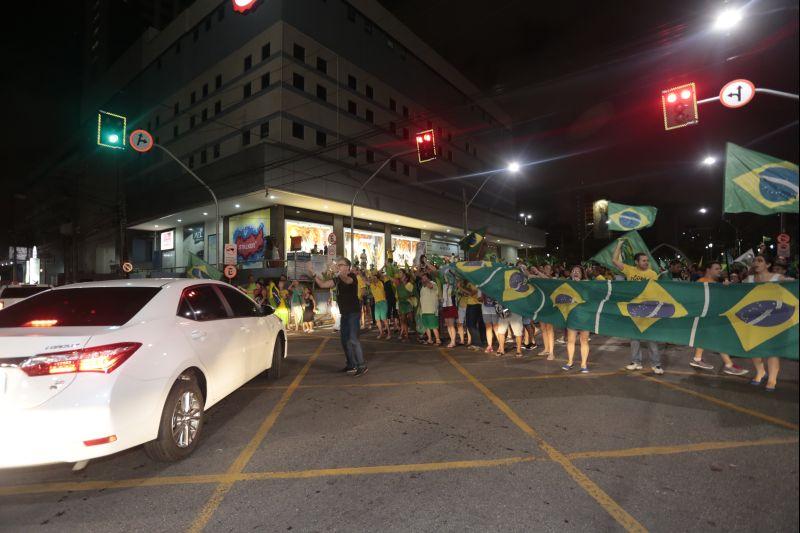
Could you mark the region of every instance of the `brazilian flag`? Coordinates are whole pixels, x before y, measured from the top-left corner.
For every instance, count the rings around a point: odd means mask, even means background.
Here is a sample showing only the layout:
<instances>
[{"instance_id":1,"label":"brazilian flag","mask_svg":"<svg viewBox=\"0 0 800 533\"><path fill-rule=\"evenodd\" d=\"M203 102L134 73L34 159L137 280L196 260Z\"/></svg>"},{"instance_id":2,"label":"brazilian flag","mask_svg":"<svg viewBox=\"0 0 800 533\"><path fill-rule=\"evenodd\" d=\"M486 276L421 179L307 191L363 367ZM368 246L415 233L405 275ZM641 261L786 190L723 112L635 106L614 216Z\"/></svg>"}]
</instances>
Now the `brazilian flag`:
<instances>
[{"instance_id":1,"label":"brazilian flag","mask_svg":"<svg viewBox=\"0 0 800 533\"><path fill-rule=\"evenodd\" d=\"M728 143L727 146L724 194L724 212L734 213L743 212L751 212L763 215L768 215L781 212L798 213L798 165Z\"/></svg>"},{"instance_id":2,"label":"brazilian flag","mask_svg":"<svg viewBox=\"0 0 800 533\"><path fill-rule=\"evenodd\" d=\"M188 278L221 280L223 274L216 268L194 254L189 253L189 260L186 269L186 275Z\"/></svg>"},{"instance_id":3,"label":"brazilian flag","mask_svg":"<svg viewBox=\"0 0 800 533\"><path fill-rule=\"evenodd\" d=\"M480 256L480 251L484 245L487 228L483 227L470 233L459 241L459 247L464 250L467 257L476 256Z\"/></svg>"},{"instance_id":4,"label":"brazilian flag","mask_svg":"<svg viewBox=\"0 0 800 533\"><path fill-rule=\"evenodd\" d=\"M633 260L636 254L641 252L647 254L650 264L650 268L657 271L658 264L649 251L647 246L637 231L634 230L627 233L617 239L623 241L621 249L621 258L623 263L633 265ZM595 262L614 270L616 272L617 270L613 263L613 253L618 242L615 240L599 251L590 259Z\"/></svg>"},{"instance_id":5,"label":"brazilian flag","mask_svg":"<svg viewBox=\"0 0 800 533\"><path fill-rule=\"evenodd\" d=\"M650 206L632 206L608 202L608 228L612 231L626 231L637 230L652 226L655 221L657 212L657 208Z\"/></svg>"}]
</instances>

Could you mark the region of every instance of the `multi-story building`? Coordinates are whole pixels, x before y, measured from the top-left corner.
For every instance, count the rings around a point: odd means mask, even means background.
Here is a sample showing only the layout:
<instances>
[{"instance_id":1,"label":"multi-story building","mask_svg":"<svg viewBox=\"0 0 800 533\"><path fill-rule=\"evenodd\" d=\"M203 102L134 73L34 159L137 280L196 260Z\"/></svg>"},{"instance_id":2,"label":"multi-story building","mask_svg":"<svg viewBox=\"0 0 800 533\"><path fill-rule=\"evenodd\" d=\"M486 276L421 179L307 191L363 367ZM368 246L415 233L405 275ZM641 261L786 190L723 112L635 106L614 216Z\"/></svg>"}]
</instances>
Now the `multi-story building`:
<instances>
[{"instance_id":1,"label":"multi-story building","mask_svg":"<svg viewBox=\"0 0 800 533\"><path fill-rule=\"evenodd\" d=\"M427 242L428 253L455 253L464 225L464 199L470 200L487 176L493 176L469 208L469 228L487 227L490 241L499 257L514 258L520 248L544 246L544 232L518 222L515 193L518 178L503 170L511 159L510 118L461 74L380 5L369 0L265 0L244 15L233 11L230 0L197 0L173 9L162 29L150 27L104 71L88 76L82 106L87 138L99 108L127 116L129 129L143 128L210 186L219 200L220 224L215 223L216 209L208 192L157 147L146 155L86 145L62 164L60 172L77 175L68 227L61 220L59 236L47 249L56 256L60 246L72 278L113 274L122 258L131 259L139 270L182 271L192 252L213 263L219 262L222 243L237 243L240 263L261 267L274 247L281 257L292 249L333 248L349 256L351 202L362 184L385 162L384 167L354 200L357 257L366 252L369 263L382 266L386 252L393 248L395 261L412 260L419 242ZM436 160L420 164L414 151L416 132L433 130L439 154Z\"/></svg>"}]
</instances>

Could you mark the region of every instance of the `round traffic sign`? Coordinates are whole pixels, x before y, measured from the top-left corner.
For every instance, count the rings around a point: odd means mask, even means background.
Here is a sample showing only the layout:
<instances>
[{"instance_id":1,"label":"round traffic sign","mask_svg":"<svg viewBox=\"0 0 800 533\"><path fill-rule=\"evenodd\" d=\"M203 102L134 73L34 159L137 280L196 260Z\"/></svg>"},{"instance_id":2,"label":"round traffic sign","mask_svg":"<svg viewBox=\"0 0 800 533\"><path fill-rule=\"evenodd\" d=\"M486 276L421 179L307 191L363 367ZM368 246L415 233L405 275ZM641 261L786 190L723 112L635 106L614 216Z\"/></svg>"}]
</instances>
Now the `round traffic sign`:
<instances>
[{"instance_id":1,"label":"round traffic sign","mask_svg":"<svg viewBox=\"0 0 800 533\"><path fill-rule=\"evenodd\" d=\"M329 245L333 245L336 244L337 240L336 235L335 233L331 232L328 236L327 240Z\"/></svg>"},{"instance_id":2,"label":"round traffic sign","mask_svg":"<svg viewBox=\"0 0 800 533\"><path fill-rule=\"evenodd\" d=\"M226 278L231 279L235 278L237 274L237 269L234 265L229 265L224 268L224 274Z\"/></svg>"},{"instance_id":3,"label":"round traffic sign","mask_svg":"<svg viewBox=\"0 0 800 533\"><path fill-rule=\"evenodd\" d=\"M128 273L132 272L133 270L133 266L131 262L127 262L122 263L122 267L123 272Z\"/></svg>"},{"instance_id":4,"label":"round traffic sign","mask_svg":"<svg viewBox=\"0 0 800 533\"><path fill-rule=\"evenodd\" d=\"M781 244L786 244L790 243L791 239L789 235L785 233L782 233L777 236L777 242Z\"/></svg>"},{"instance_id":5,"label":"round traffic sign","mask_svg":"<svg viewBox=\"0 0 800 533\"><path fill-rule=\"evenodd\" d=\"M744 79L738 79L727 83L721 90L719 96L720 102L725 106L731 108L737 108L742 107L752 100L755 94L755 86L751 81Z\"/></svg>"},{"instance_id":6,"label":"round traffic sign","mask_svg":"<svg viewBox=\"0 0 800 533\"><path fill-rule=\"evenodd\" d=\"M132 132L129 137L130 146L136 151L142 153L147 152L153 148L154 142L152 135L148 131L141 129L137 129Z\"/></svg>"}]
</instances>

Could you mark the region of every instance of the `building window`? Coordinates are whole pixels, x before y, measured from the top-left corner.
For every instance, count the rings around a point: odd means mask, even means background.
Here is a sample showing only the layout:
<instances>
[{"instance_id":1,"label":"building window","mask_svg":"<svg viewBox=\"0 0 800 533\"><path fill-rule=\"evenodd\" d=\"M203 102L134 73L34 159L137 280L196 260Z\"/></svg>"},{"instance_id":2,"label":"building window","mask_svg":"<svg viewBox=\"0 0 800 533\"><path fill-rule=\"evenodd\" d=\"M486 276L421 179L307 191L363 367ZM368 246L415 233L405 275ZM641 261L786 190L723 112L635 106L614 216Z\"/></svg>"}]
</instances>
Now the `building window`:
<instances>
[{"instance_id":1,"label":"building window","mask_svg":"<svg viewBox=\"0 0 800 533\"><path fill-rule=\"evenodd\" d=\"M174 116L177 116L179 113L179 102L175 102L174 105Z\"/></svg>"},{"instance_id":2,"label":"building window","mask_svg":"<svg viewBox=\"0 0 800 533\"><path fill-rule=\"evenodd\" d=\"M294 58L299 60L300 61L305 62L305 48L295 43L293 47L293 54Z\"/></svg>"},{"instance_id":3,"label":"building window","mask_svg":"<svg viewBox=\"0 0 800 533\"><path fill-rule=\"evenodd\" d=\"M194 156L192 155L190 155L188 159L188 166L189 168L193 168L194 166Z\"/></svg>"},{"instance_id":4,"label":"building window","mask_svg":"<svg viewBox=\"0 0 800 533\"><path fill-rule=\"evenodd\" d=\"M205 97L208 95L209 89L208 85L209 84L205 83L202 88L202 96Z\"/></svg>"},{"instance_id":5,"label":"building window","mask_svg":"<svg viewBox=\"0 0 800 533\"><path fill-rule=\"evenodd\" d=\"M373 32L373 25L371 21L367 20L365 20L364 27L364 32L368 34L372 34Z\"/></svg>"},{"instance_id":6,"label":"building window","mask_svg":"<svg viewBox=\"0 0 800 533\"><path fill-rule=\"evenodd\" d=\"M207 17L204 22L204 27L205 31L209 31L211 27L211 21L210 17Z\"/></svg>"},{"instance_id":7,"label":"building window","mask_svg":"<svg viewBox=\"0 0 800 533\"><path fill-rule=\"evenodd\" d=\"M323 73L327 74L327 61L321 57L317 57L316 64L316 66L317 70Z\"/></svg>"},{"instance_id":8,"label":"building window","mask_svg":"<svg viewBox=\"0 0 800 533\"><path fill-rule=\"evenodd\" d=\"M177 138L179 134L179 127L176 123L173 127L173 138Z\"/></svg>"},{"instance_id":9,"label":"building window","mask_svg":"<svg viewBox=\"0 0 800 533\"><path fill-rule=\"evenodd\" d=\"M408 128L403 128L403 139L409 139L409 132Z\"/></svg>"},{"instance_id":10,"label":"building window","mask_svg":"<svg viewBox=\"0 0 800 533\"><path fill-rule=\"evenodd\" d=\"M269 135L269 122L265 122L260 125L260 138L264 139L268 137Z\"/></svg>"},{"instance_id":11,"label":"building window","mask_svg":"<svg viewBox=\"0 0 800 533\"><path fill-rule=\"evenodd\" d=\"M190 118L190 129L194 128L196 123L196 116L194 115L193 114Z\"/></svg>"},{"instance_id":12,"label":"building window","mask_svg":"<svg viewBox=\"0 0 800 533\"><path fill-rule=\"evenodd\" d=\"M205 149L203 149L200 153L200 163L203 164L207 163L207 153Z\"/></svg>"},{"instance_id":13,"label":"building window","mask_svg":"<svg viewBox=\"0 0 800 533\"><path fill-rule=\"evenodd\" d=\"M374 97L374 91L372 86L368 85L366 85L365 88L365 93L368 98L373 99Z\"/></svg>"},{"instance_id":14,"label":"building window","mask_svg":"<svg viewBox=\"0 0 800 533\"><path fill-rule=\"evenodd\" d=\"M318 84L316 87L316 95L320 100L327 101L327 91L326 87L323 86Z\"/></svg>"},{"instance_id":15,"label":"building window","mask_svg":"<svg viewBox=\"0 0 800 533\"><path fill-rule=\"evenodd\" d=\"M357 115L357 107L356 103L352 101L348 101L348 112L354 115Z\"/></svg>"},{"instance_id":16,"label":"building window","mask_svg":"<svg viewBox=\"0 0 800 533\"><path fill-rule=\"evenodd\" d=\"M220 157L220 144L215 144L213 148L213 155L214 159L216 159Z\"/></svg>"},{"instance_id":17,"label":"building window","mask_svg":"<svg viewBox=\"0 0 800 533\"><path fill-rule=\"evenodd\" d=\"M368 122L373 123L374 121L374 114L372 110L368 109L365 112L365 117Z\"/></svg>"},{"instance_id":18,"label":"building window","mask_svg":"<svg viewBox=\"0 0 800 533\"><path fill-rule=\"evenodd\" d=\"M190 104L194 104L196 101L196 95L195 91L192 91L190 94Z\"/></svg>"},{"instance_id":19,"label":"building window","mask_svg":"<svg viewBox=\"0 0 800 533\"><path fill-rule=\"evenodd\" d=\"M270 43L265 43L267 44L262 45L261 52L261 60L263 61L267 59L271 54L271 47Z\"/></svg>"},{"instance_id":20,"label":"building window","mask_svg":"<svg viewBox=\"0 0 800 533\"><path fill-rule=\"evenodd\" d=\"M215 114L219 114L221 111L221 101L219 100L215 102L214 107L214 112Z\"/></svg>"},{"instance_id":21,"label":"building window","mask_svg":"<svg viewBox=\"0 0 800 533\"><path fill-rule=\"evenodd\" d=\"M396 112L397 105L395 100L391 98L389 98L389 106L390 110Z\"/></svg>"},{"instance_id":22,"label":"building window","mask_svg":"<svg viewBox=\"0 0 800 533\"><path fill-rule=\"evenodd\" d=\"M206 122L208 119L208 112L207 108L204 108L202 111L201 116L201 120L202 122Z\"/></svg>"},{"instance_id":23,"label":"building window","mask_svg":"<svg viewBox=\"0 0 800 533\"><path fill-rule=\"evenodd\" d=\"M251 134L249 130L246 130L242 132L242 145L245 146L249 145L251 141Z\"/></svg>"},{"instance_id":24,"label":"building window","mask_svg":"<svg viewBox=\"0 0 800 533\"><path fill-rule=\"evenodd\" d=\"M297 73L293 73L293 84L294 88L295 88L302 91L304 90L304 77L301 75Z\"/></svg>"},{"instance_id":25,"label":"building window","mask_svg":"<svg viewBox=\"0 0 800 533\"><path fill-rule=\"evenodd\" d=\"M357 90L357 81L355 77L351 75L348 75L348 86L350 89Z\"/></svg>"},{"instance_id":26,"label":"building window","mask_svg":"<svg viewBox=\"0 0 800 533\"><path fill-rule=\"evenodd\" d=\"M322 147L326 146L326 133L322 131L318 130L316 132L316 145Z\"/></svg>"},{"instance_id":27,"label":"building window","mask_svg":"<svg viewBox=\"0 0 800 533\"><path fill-rule=\"evenodd\" d=\"M409 167L407 164L403 164L403 173L405 176L409 176L410 174Z\"/></svg>"},{"instance_id":28,"label":"building window","mask_svg":"<svg viewBox=\"0 0 800 533\"><path fill-rule=\"evenodd\" d=\"M243 98L247 98L251 96L251 82L247 82L243 87Z\"/></svg>"},{"instance_id":29,"label":"building window","mask_svg":"<svg viewBox=\"0 0 800 533\"><path fill-rule=\"evenodd\" d=\"M270 74L271 73L267 72L261 75L261 90L265 90L269 87L270 83Z\"/></svg>"},{"instance_id":30,"label":"building window","mask_svg":"<svg viewBox=\"0 0 800 533\"><path fill-rule=\"evenodd\" d=\"M391 170L396 172L397 170L397 163L395 159L391 159L393 160L390 160L390 168Z\"/></svg>"},{"instance_id":31,"label":"building window","mask_svg":"<svg viewBox=\"0 0 800 533\"><path fill-rule=\"evenodd\" d=\"M389 121L389 131L394 135L396 135L396 126L395 122L391 121L390 123Z\"/></svg>"},{"instance_id":32,"label":"building window","mask_svg":"<svg viewBox=\"0 0 800 533\"><path fill-rule=\"evenodd\" d=\"M352 6L348 4L347 9L347 19L352 22L355 22L356 18L356 10Z\"/></svg>"},{"instance_id":33,"label":"building window","mask_svg":"<svg viewBox=\"0 0 800 533\"><path fill-rule=\"evenodd\" d=\"M374 161L374 152L370 150L367 150L366 153L366 159L368 163L373 163Z\"/></svg>"},{"instance_id":34,"label":"building window","mask_svg":"<svg viewBox=\"0 0 800 533\"><path fill-rule=\"evenodd\" d=\"M217 74L215 78L215 89L220 89L222 85L222 78L221 74Z\"/></svg>"},{"instance_id":35,"label":"building window","mask_svg":"<svg viewBox=\"0 0 800 533\"><path fill-rule=\"evenodd\" d=\"M402 107L402 112L403 116L407 118L409 115L409 111L406 105Z\"/></svg>"},{"instance_id":36,"label":"building window","mask_svg":"<svg viewBox=\"0 0 800 533\"><path fill-rule=\"evenodd\" d=\"M249 55L244 58L244 71L247 71L251 69L252 65L252 55Z\"/></svg>"},{"instance_id":37,"label":"building window","mask_svg":"<svg viewBox=\"0 0 800 533\"><path fill-rule=\"evenodd\" d=\"M298 139L304 139L304 128L303 124L297 122L293 122L292 125L292 136Z\"/></svg>"},{"instance_id":38,"label":"building window","mask_svg":"<svg viewBox=\"0 0 800 533\"><path fill-rule=\"evenodd\" d=\"M348 156L351 157L356 158L357 156L357 148L355 144L348 144Z\"/></svg>"}]
</instances>

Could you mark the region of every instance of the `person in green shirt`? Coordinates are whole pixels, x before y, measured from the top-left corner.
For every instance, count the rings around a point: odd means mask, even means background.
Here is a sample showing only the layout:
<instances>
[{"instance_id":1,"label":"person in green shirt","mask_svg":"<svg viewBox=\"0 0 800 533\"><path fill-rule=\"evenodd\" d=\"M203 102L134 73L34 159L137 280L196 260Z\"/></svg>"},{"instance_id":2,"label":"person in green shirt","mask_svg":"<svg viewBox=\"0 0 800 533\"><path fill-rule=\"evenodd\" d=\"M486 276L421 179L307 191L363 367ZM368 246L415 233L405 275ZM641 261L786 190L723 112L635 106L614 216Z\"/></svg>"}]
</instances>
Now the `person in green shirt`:
<instances>
[{"instance_id":1,"label":"person in green shirt","mask_svg":"<svg viewBox=\"0 0 800 533\"><path fill-rule=\"evenodd\" d=\"M395 281L395 286L397 290L397 298L399 315L401 327L400 339L403 341L409 339L409 326L413 321L414 307L412 303L414 298L414 287L407 272L401 271L398 278Z\"/></svg>"},{"instance_id":2,"label":"person in green shirt","mask_svg":"<svg viewBox=\"0 0 800 533\"><path fill-rule=\"evenodd\" d=\"M293 280L290 285L289 289L290 293L290 304L291 314L294 324L294 330L298 332L303 321L303 316L304 312L303 305L303 288L298 280Z\"/></svg>"}]
</instances>

